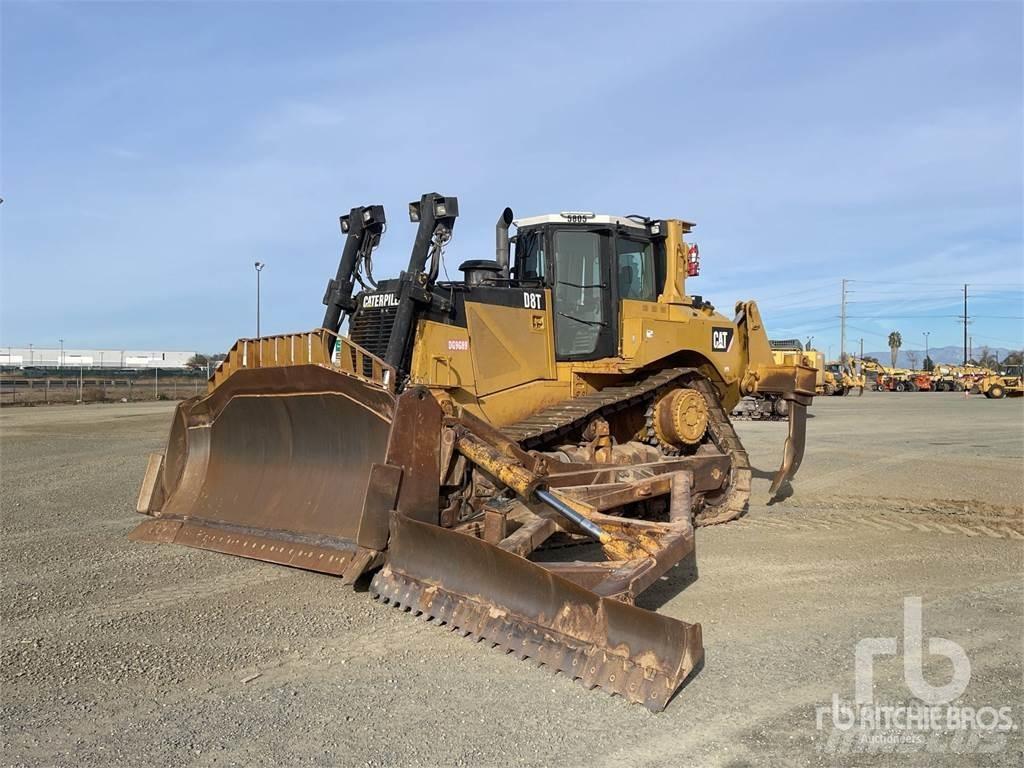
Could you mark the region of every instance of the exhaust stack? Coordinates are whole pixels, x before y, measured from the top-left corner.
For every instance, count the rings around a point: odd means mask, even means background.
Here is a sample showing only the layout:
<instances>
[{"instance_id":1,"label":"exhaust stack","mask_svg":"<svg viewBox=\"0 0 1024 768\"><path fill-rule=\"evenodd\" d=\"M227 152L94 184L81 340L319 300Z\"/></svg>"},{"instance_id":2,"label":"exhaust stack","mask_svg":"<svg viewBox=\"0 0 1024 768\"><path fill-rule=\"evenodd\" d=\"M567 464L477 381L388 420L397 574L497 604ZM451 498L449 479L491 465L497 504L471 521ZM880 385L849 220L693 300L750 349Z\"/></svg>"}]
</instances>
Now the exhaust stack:
<instances>
[{"instance_id":1,"label":"exhaust stack","mask_svg":"<svg viewBox=\"0 0 1024 768\"><path fill-rule=\"evenodd\" d=\"M510 275L509 263L510 261L510 243L508 230L513 221L514 215L511 208L506 207L499 218L496 225L496 244L495 259L499 267L499 273L501 278L508 279Z\"/></svg>"}]
</instances>

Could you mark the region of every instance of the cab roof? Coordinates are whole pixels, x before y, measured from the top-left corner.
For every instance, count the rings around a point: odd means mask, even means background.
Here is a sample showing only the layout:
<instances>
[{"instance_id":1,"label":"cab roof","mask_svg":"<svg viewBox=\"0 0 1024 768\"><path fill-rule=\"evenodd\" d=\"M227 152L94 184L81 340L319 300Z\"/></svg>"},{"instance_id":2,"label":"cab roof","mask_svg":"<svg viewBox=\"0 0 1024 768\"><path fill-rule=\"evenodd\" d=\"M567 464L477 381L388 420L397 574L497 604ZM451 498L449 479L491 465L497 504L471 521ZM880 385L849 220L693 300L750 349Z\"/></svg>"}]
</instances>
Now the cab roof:
<instances>
[{"instance_id":1,"label":"cab roof","mask_svg":"<svg viewBox=\"0 0 1024 768\"><path fill-rule=\"evenodd\" d=\"M648 227L641 221L622 216L595 213L587 211L562 211L562 212L515 219L512 223L518 228L550 224L606 225L626 227L646 232Z\"/></svg>"}]
</instances>

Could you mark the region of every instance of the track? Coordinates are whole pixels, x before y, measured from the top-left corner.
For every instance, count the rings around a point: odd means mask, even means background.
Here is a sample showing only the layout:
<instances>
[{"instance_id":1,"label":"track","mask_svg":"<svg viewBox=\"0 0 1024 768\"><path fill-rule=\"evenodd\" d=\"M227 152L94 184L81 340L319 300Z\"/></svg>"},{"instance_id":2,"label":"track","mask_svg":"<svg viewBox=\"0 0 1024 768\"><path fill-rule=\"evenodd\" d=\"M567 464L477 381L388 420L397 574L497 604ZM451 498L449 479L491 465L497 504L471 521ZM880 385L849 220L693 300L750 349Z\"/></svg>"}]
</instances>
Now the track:
<instances>
[{"instance_id":1,"label":"track","mask_svg":"<svg viewBox=\"0 0 1024 768\"><path fill-rule=\"evenodd\" d=\"M923 515L875 511L860 513L795 508L783 513L760 513L745 517L742 526L767 529L773 532L802 534L815 530L868 530L903 534L915 532L940 534L976 538L980 537L1024 541L1019 524L1007 523L986 523L969 520L945 519Z\"/></svg>"},{"instance_id":2,"label":"track","mask_svg":"<svg viewBox=\"0 0 1024 768\"><path fill-rule=\"evenodd\" d=\"M569 437L575 431L582 431L588 421L597 416L607 416L648 399L653 400L657 391L688 376L699 375L695 368L674 368L661 371L637 383L626 386L613 386L585 396L555 404L516 424L501 429L504 434L520 443L524 449L546 449Z\"/></svg>"},{"instance_id":3,"label":"track","mask_svg":"<svg viewBox=\"0 0 1024 768\"><path fill-rule=\"evenodd\" d=\"M784 513L760 513L746 517L745 524L797 531L818 528L835 529L863 527L889 531L936 533L950 535L1024 540L1024 515L1019 507L982 502L977 500L935 499L855 495L845 496L816 495L812 493L795 496L789 500Z\"/></svg>"},{"instance_id":4,"label":"track","mask_svg":"<svg viewBox=\"0 0 1024 768\"><path fill-rule=\"evenodd\" d=\"M612 386L586 396L553 405L516 424L503 428L502 432L528 450L550 448L581 431L591 419L598 416L609 417L615 413L646 401L653 402L660 391L680 383L698 390L704 396L709 412L709 434L714 445L723 453L732 457L732 471L727 489L713 497L707 497L694 520L696 526L705 526L727 522L741 516L745 512L750 494L751 471L748 456L711 382L695 368L674 368L663 370L637 383L626 386Z\"/></svg>"}]
</instances>

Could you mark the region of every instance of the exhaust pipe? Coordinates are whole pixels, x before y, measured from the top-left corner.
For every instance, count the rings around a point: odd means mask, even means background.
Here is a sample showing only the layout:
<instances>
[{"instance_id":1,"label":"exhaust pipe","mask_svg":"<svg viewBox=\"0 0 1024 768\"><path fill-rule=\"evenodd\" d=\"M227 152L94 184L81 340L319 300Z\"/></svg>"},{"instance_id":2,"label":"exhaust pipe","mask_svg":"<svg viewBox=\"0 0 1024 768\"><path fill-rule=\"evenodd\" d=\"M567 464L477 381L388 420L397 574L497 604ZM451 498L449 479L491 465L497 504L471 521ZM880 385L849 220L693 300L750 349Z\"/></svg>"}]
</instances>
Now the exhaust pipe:
<instances>
[{"instance_id":1,"label":"exhaust pipe","mask_svg":"<svg viewBox=\"0 0 1024 768\"><path fill-rule=\"evenodd\" d=\"M514 215L511 208L506 207L499 218L496 225L496 244L495 259L499 267L501 278L508 279L510 275L509 263L510 261L510 243L508 230L513 221Z\"/></svg>"}]
</instances>

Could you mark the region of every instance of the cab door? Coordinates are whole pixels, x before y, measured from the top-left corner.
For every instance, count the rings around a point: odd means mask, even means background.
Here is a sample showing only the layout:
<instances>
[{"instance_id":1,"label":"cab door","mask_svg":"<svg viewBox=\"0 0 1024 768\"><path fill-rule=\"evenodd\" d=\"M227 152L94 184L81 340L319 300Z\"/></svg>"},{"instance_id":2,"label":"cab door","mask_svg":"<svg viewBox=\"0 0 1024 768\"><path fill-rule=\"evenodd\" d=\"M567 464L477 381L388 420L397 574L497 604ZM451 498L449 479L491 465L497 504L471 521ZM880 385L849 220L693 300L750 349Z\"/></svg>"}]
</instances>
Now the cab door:
<instances>
[{"instance_id":1,"label":"cab door","mask_svg":"<svg viewBox=\"0 0 1024 768\"><path fill-rule=\"evenodd\" d=\"M617 344L612 281L610 268L613 234L610 229L575 227L555 229L552 234L552 287L556 361L585 361L611 357L617 355Z\"/></svg>"},{"instance_id":2,"label":"cab door","mask_svg":"<svg viewBox=\"0 0 1024 768\"><path fill-rule=\"evenodd\" d=\"M617 231L615 242L615 257L614 262L617 305L621 331L621 357L644 364L673 353L679 349L678 329L670 321L669 305L657 303L657 298L662 289L659 284L655 247L649 238L626 229Z\"/></svg>"}]
</instances>

